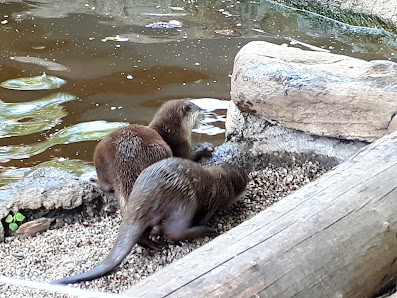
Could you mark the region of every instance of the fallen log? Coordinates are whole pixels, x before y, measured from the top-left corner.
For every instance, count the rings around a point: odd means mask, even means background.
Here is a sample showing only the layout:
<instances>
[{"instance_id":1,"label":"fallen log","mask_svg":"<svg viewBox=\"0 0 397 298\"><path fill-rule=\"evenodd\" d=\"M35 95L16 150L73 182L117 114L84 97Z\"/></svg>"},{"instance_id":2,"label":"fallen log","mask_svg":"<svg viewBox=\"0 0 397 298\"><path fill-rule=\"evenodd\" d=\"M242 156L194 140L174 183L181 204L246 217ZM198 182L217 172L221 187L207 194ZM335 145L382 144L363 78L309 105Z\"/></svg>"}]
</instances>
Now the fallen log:
<instances>
[{"instance_id":1,"label":"fallen log","mask_svg":"<svg viewBox=\"0 0 397 298\"><path fill-rule=\"evenodd\" d=\"M256 296L265 297L370 297L397 277L397 132L380 139L364 148L349 160L254 217L144 280L126 291L124 295L143 297L248 297Z\"/></svg>"}]
</instances>

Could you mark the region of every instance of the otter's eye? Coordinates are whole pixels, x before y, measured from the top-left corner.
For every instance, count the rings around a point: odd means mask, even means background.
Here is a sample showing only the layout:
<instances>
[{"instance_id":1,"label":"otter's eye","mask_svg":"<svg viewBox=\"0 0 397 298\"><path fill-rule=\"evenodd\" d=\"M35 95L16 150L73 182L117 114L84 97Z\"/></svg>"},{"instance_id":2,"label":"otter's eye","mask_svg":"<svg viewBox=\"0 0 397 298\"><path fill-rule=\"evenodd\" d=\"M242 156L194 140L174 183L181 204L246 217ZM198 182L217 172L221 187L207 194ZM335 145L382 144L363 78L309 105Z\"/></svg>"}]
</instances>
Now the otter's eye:
<instances>
[{"instance_id":1,"label":"otter's eye","mask_svg":"<svg viewBox=\"0 0 397 298\"><path fill-rule=\"evenodd\" d=\"M186 104L183 106L183 110L185 113L189 113L192 109L191 105L190 104Z\"/></svg>"}]
</instances>

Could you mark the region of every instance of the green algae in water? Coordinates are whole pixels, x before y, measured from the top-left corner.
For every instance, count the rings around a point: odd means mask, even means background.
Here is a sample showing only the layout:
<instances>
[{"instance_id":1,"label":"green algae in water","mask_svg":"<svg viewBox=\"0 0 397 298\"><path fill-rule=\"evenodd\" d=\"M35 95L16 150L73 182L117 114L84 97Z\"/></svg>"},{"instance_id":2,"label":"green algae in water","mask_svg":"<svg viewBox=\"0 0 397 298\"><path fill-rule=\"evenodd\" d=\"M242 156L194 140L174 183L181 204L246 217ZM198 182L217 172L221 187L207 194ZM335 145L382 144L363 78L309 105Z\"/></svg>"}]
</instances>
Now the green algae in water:
<instances>
[{"instance_id":1,"label":"green algae in water","mask_svg":"<svg viewBox=\"0 0 397 298\"><path fill-rule=\"evenodd\" d=\"M370 14L363 11L359 13L359 8L356 12L352 9L343 9L337 5L322 5L314 1L309 1L301 3L299 1L283 0L273 0L274 2L279 3L286 5L291 8L297 9L305 12L313 14L317 14L322 17L330 19L334 21L343 23L351 26L360 27L365 27L368 29L373 29L380 30L377 28L381 28L384 30L397 35L397 29L393 23L389 20L383 18L374 14Z\"/></svg>"},{"instance_id":2,"label":"green algae in water","mask_svg":"<svg viewBox=\"0 0 397 298\"><path fill-rule=\"evenodd\" d=\"M85 162L81 160L76 159L60 158L54 158L54 159L41 163L33 167L19 168L12 168L0 167L0 187L6 185L10 183L16 182L25 177L36 170L40 168L46 168L51 167L60 168L67 171L72 173L81 178L87 180L91 177L95 175L95 167L91 163Z\"/></svg>"},{"instance_id":3,"label":"green algae in water","mask_svg":"<svg viewBox=\"0 0 397 298\"><path fill-rule=\"evenodd\" d=\"M53 76L48 76L44 74L43 75L34 77L28 77L13 79L8 80L1 83L0 86L7 89L18 90L25 90L23 91L32 90L36 90L55 89L59 88L67 82L60 78Z\"/></svg>"},{"instance_id":4,"label":"green algae in water","mask_svg":"<svg viewBox=\"0 0 397 298\"><path fill-rule=\"evenodd\" d=\"M12 159L21 159L30 157L41 153L54 145L74 143L78 142L96 140L101 139L115 129L128 125L127 123L117 122L95 121L87 122L81 123L65 128L54 134L47 140L31 145L23 146L17 145L0 147L0 162L6 162Z\"/></svg>"},{"instance_id":5,"label":"green algae in water","mask_svg":"<svg viewBox=\"0 0 397 298\"><path fill-rule=\"evenodd\" d=\"M50 129L59 123L61 118L67 115L67 114L60 105L61 104L68 101L75 100L75 96L65 93L57 93L52 95L35 101L16 103L7 103L0 101L0 138L15 136L20 136L27 135Z\"/></svg>"}]
</instances>

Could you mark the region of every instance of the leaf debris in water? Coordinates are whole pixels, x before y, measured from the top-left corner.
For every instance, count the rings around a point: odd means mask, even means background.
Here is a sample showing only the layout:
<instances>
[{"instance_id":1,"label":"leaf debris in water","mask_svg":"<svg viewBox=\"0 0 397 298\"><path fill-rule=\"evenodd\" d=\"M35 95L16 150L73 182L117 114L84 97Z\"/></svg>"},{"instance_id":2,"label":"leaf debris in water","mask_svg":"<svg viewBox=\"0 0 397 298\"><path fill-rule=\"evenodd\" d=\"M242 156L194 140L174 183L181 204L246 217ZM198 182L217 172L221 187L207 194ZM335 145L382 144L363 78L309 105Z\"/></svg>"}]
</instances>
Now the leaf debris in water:
<instances>
[{"instance_id":1,"label":"leaf debris in water","mask_svg":"<svg viewBox=\"0 0 397 298\"><path fill-rule=\"evenodd\" d=\"M108 36L101 40L102 42L111 41L117 41L122 42L130 40L127 38L121 37L118 35L114 36Z\"/></svg>"},{"instance_id":2,"label":"leaf debris in water","mask_svg":"<svg viewBox=\"0 0 397 298\"><path fill-rule=\"evenodd\" d=\"M147 28L158 29L171 29L180 28L182 27L182 23L180 21L174 20L172 20L168 22L157 22L146 25Z\"/></svg>"},{"instance_id":3,"label":"leaf debris in water","mask_svg":"<svg viewBox=\"0 0 397 298\"><path fill-rule=\"evenodd\" d=\"M215 33L225 36L230 36L234 34L234 31L230 29L222 29L218 30L215 30Z\"/></svg>"},{"instance_id":4,"label":"leaf debris in water","mask_svg":"<svg viewBox=\"0 0 397 298\"><path fill-rule=\"evenodd\" d=\"M171 10L178 11L182 11L185 9L182 7L170 7Z\"/></svg>"}]
</instances>

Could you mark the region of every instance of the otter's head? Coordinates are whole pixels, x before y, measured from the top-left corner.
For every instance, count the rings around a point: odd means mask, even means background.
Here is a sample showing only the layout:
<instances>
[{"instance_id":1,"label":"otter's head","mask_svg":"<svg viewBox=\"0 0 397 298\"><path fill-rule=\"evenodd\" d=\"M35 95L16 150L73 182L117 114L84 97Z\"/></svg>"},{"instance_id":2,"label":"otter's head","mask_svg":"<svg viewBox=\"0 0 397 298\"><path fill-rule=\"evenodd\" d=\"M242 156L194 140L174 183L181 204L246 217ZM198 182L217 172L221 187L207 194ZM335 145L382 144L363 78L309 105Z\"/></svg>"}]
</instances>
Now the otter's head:
<instances>
[{"instance_id":1,"label":"otter's head","mask_svg":"<svg viewBox=\"0 0 397 298\"><path fill-rule=\"evenodd\" d=\"M248 182L248 172L242 168L241 167L229 164L224 164L222 167L225 169L226 173L230 180L234 191L235 196L230 205L237 201L243 196L247 186Z\"/></svg>"},{"instance_id":2,"label":"otter's head","mask_svg":"<svg viewBox=\"0 0 397 298\"><path fill-rule=\"evenodd\" d=\"M197 128L204 119L204 112L201 108L185 99L180 99L178 100L172 100L168 101L162 105L158 111L149 125L149 127L155 128L157 130L162 130L166 131L169 129L176 130L182 129L189 133L193 128Z\"/></svg>"},{"instance_id":3,"label":"otter's head","mask_svg":"<svg viewBox=\"0 0 397 298\"><path fill-rule=\"evenodd\" d=\"M190 131L200 126L205 117L204 114L204 110L195 104L187 100L185 100L183 107L184 113L186 113L186 115L189 115L189 120L187 124L186 122L186 129L190 130Z\"/></svg>"}]
</instances>

